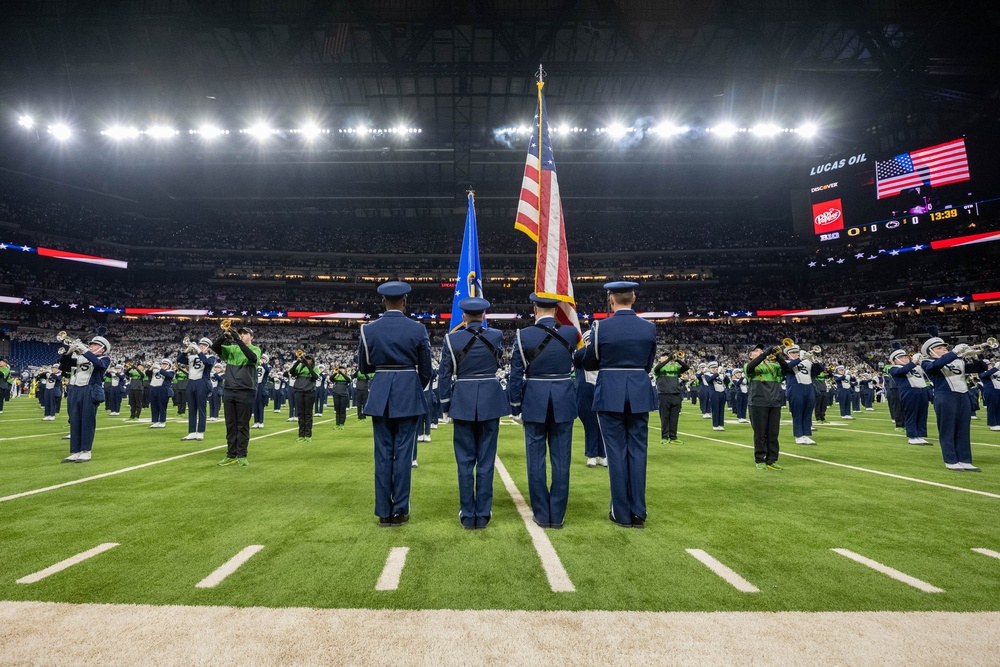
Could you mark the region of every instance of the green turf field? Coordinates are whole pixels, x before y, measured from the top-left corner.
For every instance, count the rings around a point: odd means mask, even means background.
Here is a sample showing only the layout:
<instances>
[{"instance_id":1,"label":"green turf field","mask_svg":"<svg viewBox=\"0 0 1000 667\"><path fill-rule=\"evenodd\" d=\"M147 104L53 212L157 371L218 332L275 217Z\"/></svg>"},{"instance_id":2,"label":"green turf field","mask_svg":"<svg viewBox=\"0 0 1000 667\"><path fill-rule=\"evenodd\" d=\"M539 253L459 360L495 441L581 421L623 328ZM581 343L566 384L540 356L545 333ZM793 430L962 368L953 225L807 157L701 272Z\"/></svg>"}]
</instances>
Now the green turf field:
<instances>
[{"instance_id":1,"label":"green turf field","mask_svg":"<svg viewBox=\"0 0 1000 667\"><path fill-rule=\"evenodd\" d=\"M617 528L607 520L609 494L606 469L584 467L582 427L577 425L566 529L545 531L576 592L553 592L525 524L498 475L495 482L494 520L485 531L464 531L459 524L456 473L449 425L432 431L433 443L419 443L419 468L414 470L410 525L380 530L373 514L373 467L371 425L350 414L346 431L334 430L332 409L318 419L313 443L295 443L295 425L268 410L265 430L251 430L250 468L215 466L223 454L224 424L209 423L207 440L180 442L187 428L170 407L168 428L155 430L100 412L93 462L61 465L68 450L64 417L44 423L36 401L22 398L7 404L0 420L0 545L0 600L295 607L671 610L960 610L1000 610L1000 560L972 551L974 547L1000 551L1000 433L987 430L984 411L973 426L973 449L981 474L947 472L937 447L915 447L894 431L884 404L842 425L820 426L813 435L818 447L796 446L788 422L782 425L782 472L754 469L749 425L730 424L718 433L687 402L681 419L682 445L661 445L655 412L651 417L647 499L649 511L646 531ZM528 495L521 429L512 423L502 426L499 455L525 499ZM944 590L926 593L832 552L845 548ZM740 592L684 550L703 549L759 589L756 593ZM120 545L33 584L15 581L106 542ZM195 585L250 544L265 547L214 589ZM392 547L409 547L397 590L374 590ZM23 497L10 496L215 447L209 451Z\"/></svg>"}]
</instances>

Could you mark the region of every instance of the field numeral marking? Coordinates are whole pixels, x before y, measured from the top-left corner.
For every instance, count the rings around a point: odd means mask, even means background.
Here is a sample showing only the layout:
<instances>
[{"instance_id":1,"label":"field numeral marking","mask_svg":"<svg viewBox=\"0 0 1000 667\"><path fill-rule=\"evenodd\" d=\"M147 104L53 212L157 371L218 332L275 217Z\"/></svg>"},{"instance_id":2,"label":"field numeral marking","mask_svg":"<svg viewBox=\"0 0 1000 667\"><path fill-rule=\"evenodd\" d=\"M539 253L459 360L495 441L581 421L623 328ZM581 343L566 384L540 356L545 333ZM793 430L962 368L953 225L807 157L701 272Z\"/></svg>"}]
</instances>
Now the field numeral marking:
<instances>
[{"instance_id":1,"label":"field numeral marking","mask_svg":"<svg viewBox=\"0 0 1000 667\"><path fill-rule=\"evenodd\" d=\"M253 556L265 547L262 545L251 545L243 549L224 564L197 584L195 588L212 588L218 585L226 578L233 573Z\"/></svg>"},{"instance_id":2,"label":"field numeral marking","mask_svg":"<svg viewBox=\"0 0 1000 667\"><path fill-rule=\"evenodd\" d=\"M402 571L404 567L408 551L408 547L393 547L390 552L380 577L375 587L375 591L386 591L398 589Z\"/></svg>"},{"instance_id":3,"label":"field numeral marking","mask_svg":"<svg viewBox=\"0 0 1000 667\"><path fill-rule=\"evenodd\" d=\"M28 584L35 583L45 578L118 546L118 543L104 543L95 547L57 563L36 573L20 578L15 582L19 584Z\"/></svg>"},{"instance_id":4,"label":"field numeral marking","mask_svg":"<svg viewBox=\"0 0 1000 667\"><path fill-rule=\"evenodd\" d=\"M702 563L712 571L738 590L745 593L758 593L759 589L728 567L701 549L686 549L686 552Z\"/></svg>"},{"instance_id":5,"label":"field numeral marking","mask_svg":"<svg viewBox=\"0 0 1000 667\"><path fill-rule=\"evenodd\" d=\"M900 571L867 558L849 550L844 549L834 548L832 551L848 558L886 575L896 580L909 585L927 593L939 593L944 592L944 590L904 573Z\"/></svg>"}]
</instances>

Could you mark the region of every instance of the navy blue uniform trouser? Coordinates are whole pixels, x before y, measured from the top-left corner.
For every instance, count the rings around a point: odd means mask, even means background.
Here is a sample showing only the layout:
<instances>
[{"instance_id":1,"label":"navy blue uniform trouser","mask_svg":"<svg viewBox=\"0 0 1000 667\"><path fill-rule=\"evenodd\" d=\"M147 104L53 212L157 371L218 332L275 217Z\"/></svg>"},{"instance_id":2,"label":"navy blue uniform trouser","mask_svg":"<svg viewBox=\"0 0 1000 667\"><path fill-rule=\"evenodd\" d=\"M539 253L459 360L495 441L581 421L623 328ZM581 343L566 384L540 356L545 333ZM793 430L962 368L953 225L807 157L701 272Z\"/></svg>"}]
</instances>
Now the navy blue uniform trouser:
<instances>
[{"instance_id":1,"label":"navy blue uniform trouser","mask_svg":"<svg viewBox=\"0 0 1000 667\"><path fill-rule=\"evenodd\" d=\"M169 398L166 385L150 389L150 405L153 423L160 423L166 421L167 406Z\"/></svg>"},{"instance_id":2,"label":"navy blue uniform trouser","mask_svg":"<svg viewBox=\"0 0 1000 667\"><path fill-rule=\"evenodd\" d=\"M896 428L904 427L905 421L905 416L901 402L901 393L898 387L891 387L886 390L886 400L888 404L891 418L893 419Z\"/></svg>"},{"instance_id":3,"label":"navy blue uniform trouser","mask_svg":"<svg viewBox=\"0 0 1000 667\"><path fill-rule=\"evenodd\" d=\"M98 406L91 397L89 386L68 386L67 391L67 403L70 427L70 453L75 453L92 450L96 428L96 417Z\"/></svg>"},{"instance_id":4,"label":"navy blue uniform trouser","mask_svg":"<svg viewBox=\"0 0 1000 667\"><path fill-rule=\"evenodd\" d=\"M121 385L117 386L112 386L107 395L107 405L110 412L119 413L120 411L123 398L123 393Z\"/></svg>"},{"instance_id":5,"label":"navy blue uniform trouser","mask_svg":"<svg viewBox=\"0 0 1000 667\"><path fill-rule=\"evenodd\" d=\"M494 471L499 430L499 418L479 421L454 420L454 448L458 470L458 477L460 501L460 520L464 526L475 527L484 527L491 517Z\"/></svg>"},{"instance_id":6,"label":"navy blue uniform trouser","mask_svg":"<svg viewBox=\"0 0 1000 667\"><path fill-rule=\"evenodd\" d=\"M748 400L748 395L741 391L737 393L735 401L735 411L738 419L746 419Z\"/></svg>"},{"instance_id":7,"label":"navy blue uniform trouser","mask_svg":"<svg viewBox=\"0 0 1000 667\"><path fill-rule=\"evenodd\" d=\"M322 415L324 411L327 402L328 392L326 389L316 389L315 414Z\"/></svg>"},{"instance_id":8,"label":"navy blue uniform trouser","mask_svg":"<svg viewBox=\"0 0 1000 667\"><path fill-rule=\"evenodd\" d=\"M648 413L612 412L598 411L597 415L603 442L606 449L611 490L611 515L616 522L630 525L633 517L646 519L646 471L648 440Z\"/></svg>"},{"instance_id":9,"label":"navy blue uniform trouser","mask_svg":"<svg viewBox=\"0 0 1000 667\"><path fill-rule=\"evenodd\" d=\"M836 398L840 408L840 416L847 416L851 414L851 391L842 389L837 392Z\"/></svg>"},{"instance_id":10,"label":"navy blue uniform trouser","mask_svg":"<svg viewBox=\"0 0 1000 667\"><path fill-rule=\"evenodd\" d=\"M959 462L972 464L971 441L971 406L967 393L958 393L947 391L936 391L934 395L934 407L938 426L939 442L945 464L953 464Z\"/></svg>"},{"instance_id":11,"label":"navy blue uniform trouser","mask_svg":"<svg viewBox=\"0 0 1000 667\"><path fill-rule=\"evenodd\" d=\"M568 498L572 444L573 422L555 422L549 421L544 423L534 422L524 422L524 428L529 494L534 518L539 524L561 525L564 520ZM547 482L546 463L546 449L551 463L551 488Z\"/></svg>"},{"instance_id":12,"label":"navy blue uniform trouser","mask_svg":"<svg viewBox=\"0 0 1000 667\"><path fill-rule=\"evenodd\" d=\"M409 514L412 462L413 450L416 444L418 415L394 418L373 416L375 479L375 515L381 518L387 518L397 514Z\"/></svg>"},{"instance_id":13,"label":"navy blue uniform trouser","mask_svg":"<svg viewBox=\"0 0 1000 667\"><path fill-rule=\"evenodd\" d=\"M206 429L206 407L208 399L209 388L206 382L203 380L189 380L186 391L186 397L188 412L188 432L191 433L195 432L204 433Z\"/></svg>"},{"instance_id":14,"label":"navy blue uniform trouser","mask_svg":"<svg viewBox=\"0 0 1000 667\"><path fill-rule=\"evenodd\" d=\"M811 436L812 430L812 417L816 402L816 391L812 384L801 384L792 379L787 380L792 383L789 389L789 405L792 421L794 438Z\"/></svg>"},{"instance_id":15,"label":"navy blue uniform trouser","mask_svg":"<svg viewBox=\"0 0 1000 667\"><path fill-rule=\"evenodd\" d=\"M677 439L677 431L682 401L680 394L658 394L658 402L659 414L661 425L661 440L673 440Z\"/></svg>"},{"instance_id":16,"label":"navy blue uniform trouser","mask_svg":"<svg viewBox=\"0 0 1000 667\"><path fill-rule=\"evenodd\" d=\"M929 391L925 388L913 388L899 392L900 405L897 409L901 412L906 431L907 438L922 438L928 436L927 425L929 402Z\"/></svg>"},{"instance_id":17,"label":"navy blue uniform trouser","mask_svg":"<svg viewBox=\"0 0 1000 667\"><path fill-rule=\"evenodd\" d=\"M989 390L983 392L984 402L987 412L987 426L993 426L1000 425L1000 390ZM992 382L988 378L985 382Z\"/></svg>"},{"instance_id":18,"label":"navy blue uniform trouser","mask_svg":"<svg viewBox=\"0 0 1000 667\"><path fill-rule=\"evenodd\" d=\"M215 390L210 390L210 394L208 398L209 406L209 417L212 418L217 419L220 411L221 403L221 395Z\"/></svg>"},{"instance_id":19,"label":"navy blue uniform trouser","mask_svg":"<svg viewBox=\"0 0 1000 667\"><path fill-rule=\"evenodd\" d=\"M250 420L254 402L254 390L231 390L225 389L223 397L224 415L227 433L227 458L243 458L247 456L249 440Z\"/></svg>"},{"instance_id":20,"label":"navy blue uniform trouser","mask_svg":"<svg viewBox=\"0 0 1000 667\"><path fill-rule=\"evenodd\" d=\"M54 390L47 390L45 393L43 406L44 408L44 416L55 416L60 411L62 400L62 393Z\"/></svg>"},{"instance_id":21,"label":"navy blue uniform trouser","mask_svg":"<svg viewBox=\"0 0 1000 667\"><path fill-rule=\"evenodd\" d=\"M262 385L258 384L257 388L254 394L252 406L253 419L254 423L264 423L264 413L269 401L268 395Z\"/></svg>"},{"instance_id":22,"label":"navy blue uniform trouser","mask_svg":"<svg viewBox=\"0 0 1000 667\"><path fill-rule=\"evenodd\" d=\"M709 389L706 385L699 388L699 407L702 414L706 414L710 413L709 399Z\"/></svg>"}]
</instances>

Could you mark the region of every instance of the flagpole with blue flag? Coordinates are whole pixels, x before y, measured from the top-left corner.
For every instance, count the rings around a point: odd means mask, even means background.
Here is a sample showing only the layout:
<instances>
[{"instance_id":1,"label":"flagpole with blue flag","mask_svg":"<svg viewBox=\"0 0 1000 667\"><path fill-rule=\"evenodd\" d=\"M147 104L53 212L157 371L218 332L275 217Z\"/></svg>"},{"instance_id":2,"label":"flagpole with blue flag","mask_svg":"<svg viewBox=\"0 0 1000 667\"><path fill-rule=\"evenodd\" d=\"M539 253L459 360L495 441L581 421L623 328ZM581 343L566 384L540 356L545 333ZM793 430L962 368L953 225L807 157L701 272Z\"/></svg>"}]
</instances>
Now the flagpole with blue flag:
<instances>
[{"instance_id":1,"label":"flagpole with blue flag","mask_svg":"<svg viewBox=\"0 0 1000 667\"><path fill-rule=\"evenodd\" d=\"M464 327L461 310L458 305L461 300L470 297L476 297L483 298L482 280L477 229L474 205L474 192L470 191L468 195L468 209L461 253L452 307L452 316L450 330L455 331Z\"/></svg>"}]
</instances>

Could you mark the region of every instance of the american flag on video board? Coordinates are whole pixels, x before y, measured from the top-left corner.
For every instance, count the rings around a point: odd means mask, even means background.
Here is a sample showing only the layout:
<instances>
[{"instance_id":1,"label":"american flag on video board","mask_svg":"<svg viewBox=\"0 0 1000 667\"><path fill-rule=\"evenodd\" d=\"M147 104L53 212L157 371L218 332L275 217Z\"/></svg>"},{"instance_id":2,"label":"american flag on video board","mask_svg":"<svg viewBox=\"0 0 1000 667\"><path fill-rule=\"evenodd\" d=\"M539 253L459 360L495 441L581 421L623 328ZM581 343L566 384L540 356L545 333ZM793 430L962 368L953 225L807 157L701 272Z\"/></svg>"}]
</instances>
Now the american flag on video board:
<instances>
[{"instance_id":1,"label":"american flag on video board","mask_svg":"<svg viewBox=\"0 0 1000 667\"><path fill-rule=\"evenodd\" d=\"M963 138L946 143L902 154L883 162L876 161L877 199L896 195L905 190L922 186L934 187L970 179L965 143Z\"/></svg>"},{"instance_id":2,"label":"american flag on video board","mask_svg":"<svg viewBox=\"0 0 1000 667\"><path fill-rule=\"evenodd\" d=\"M580 330L572 284L568 266L568 252L559 187L556 173L543 92L544 82L538 82L538 102L532 136L530 140L515 226L538 243L534 285L535 293L561 301L556 317L564 324L571 324Z\"/></svg>"}]
</instances>

